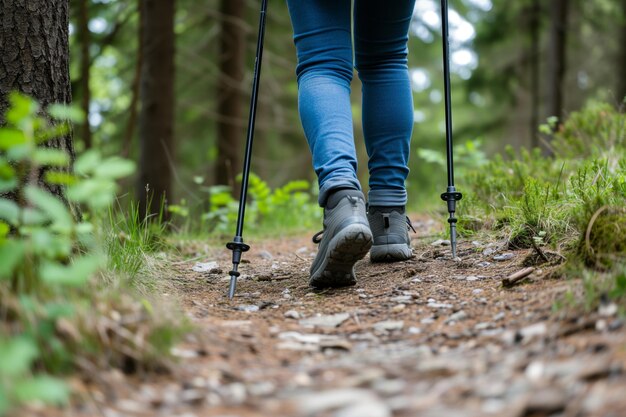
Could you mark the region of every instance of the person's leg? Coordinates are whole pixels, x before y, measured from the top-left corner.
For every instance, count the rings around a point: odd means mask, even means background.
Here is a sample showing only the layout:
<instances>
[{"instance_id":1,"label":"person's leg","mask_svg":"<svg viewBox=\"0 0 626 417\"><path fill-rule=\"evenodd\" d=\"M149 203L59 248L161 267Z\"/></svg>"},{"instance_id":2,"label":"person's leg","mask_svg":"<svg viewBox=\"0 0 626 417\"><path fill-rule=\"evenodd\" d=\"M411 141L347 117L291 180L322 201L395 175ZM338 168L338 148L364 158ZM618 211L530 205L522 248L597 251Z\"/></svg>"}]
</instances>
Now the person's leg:
<instances>
[{"instance_id":1,"label":"person's leg","mask_svg":"<svg viewBox=\"0 0 626 417\"><path fill-rule=\"evenodd\" d=\"M405 181L409 172L408 165L411 135L414 122L412 92L409 79L407 53L408 32L414 8L415 0L394 0L383 4L376 0L355 0L354 20L355 28L355 53L356 67L363 86L363 128L369 160L368 166L370 175L369 206L395 207L404 206L407 200Z\"/></svg>"},{"instance_id":2,"label":"person's leg","mask_svg":"<svg viewBox=\"0 0 626 417\"><path fill-rule=\"evenodd\" d=\"M329 196L334 190L343 189L361 190L356 174L357 160L354 144L353 128L350 98L350 85L353 73L350 5L350 0L287 0L293 28L298 58L297 72L299 91L299 111L304 130L312 155L314 169L317 175L320 188L319 200L320 206L325 206Z\"/></svg>"},{"instance_id":3,"label":"person's leg","mask_svg":"<svg viewBox=\"0 0 626 417\"><path fill-rule=\"evenodd\" d=\"M319 288L352 285L356 283L354 264L366 255L372 244L372 236L366 215L365 200L356 176L357 159L354 144L350 97L350 84L353 72L351 34L350 0L288 0L298 58L297 72L299 89L299 107L302 123L313 157L313 163L320 185L319 203L324 209L324 231L314 237L314 242L319 243L318 252L311 266L309 285Z\"/></svg>"},{"instance_id":4,"label":"person's leg","mask_svg":"<svg viewBox=\"0 0 626 417\"><path fill-rule=\"evenodd\" d=\"M355 51L356 65L363 87L363 128L369 160L370 185L368 218L374 239L369 258L374 262L406 260L412 257L405 207L407 200L405 181L409 172L408 164L413 123L413 102L408 70L408 32L414 7L415 0L394 0L383 5L377 0L355 0Z\"/></svg>"}]
</instances>

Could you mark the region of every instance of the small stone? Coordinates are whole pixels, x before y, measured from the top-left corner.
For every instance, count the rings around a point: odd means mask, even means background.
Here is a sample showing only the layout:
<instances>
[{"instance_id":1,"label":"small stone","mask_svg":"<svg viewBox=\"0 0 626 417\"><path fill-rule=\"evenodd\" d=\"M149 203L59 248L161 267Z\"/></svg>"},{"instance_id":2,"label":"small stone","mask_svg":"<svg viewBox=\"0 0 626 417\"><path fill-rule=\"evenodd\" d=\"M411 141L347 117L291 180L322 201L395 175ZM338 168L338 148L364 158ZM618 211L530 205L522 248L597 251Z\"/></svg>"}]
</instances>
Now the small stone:
<instances>
[{"instance_id":1,"label":"small stone","mask_svg":"<svg viewBox=\"0 0 626 417\"><path fill-rule=\"evenodd\" d=\"M475 289L471 292L475 295L478 295L482 293L485 290L478 288L476 289Z\"/></svg>"},{"instance_id":2,"label":"small stone","mask_svg":"<svg viewBox=\"0 0 626 417\"><path fill-rule=\"evenodd\" d=\"M493 248L488 247L481 253L485 256L489 256L497 251Z\"/></svg>"},{"instance_id":3,"label":"small stone","mask_svg":"<svg viewBox=\"0 0 626 417\"><path fill-rule=\"evenodd\" d=\"M616 304L612 302L608 303L601 303L601 304L598 309L598 314L601 316L606 317L610 317L616 315L618 311L618 308Z\"/></svg>"},{"instance_id":4,"label":"small stone","mask_svg":"<svg viewBox=\"0 0 626 417\"><path fill-rule=\"evenodd\" d=\"M363 389L335 389L324 391L311 392L295 396L292 400L292 404L296 407L300 414L309 416L320 415L328 411L340 408L346 408L352 405L364 404L369 404L377 400L376 396L371 392ZM360 414L355 417L364 417ZM310 382L310 378L307 374L307 378ZM344 415L340 417L346 417L345 413ZM343 409L338 412L343 412Z\"/></svg>"},{"instance_id":5,"label":"small stone","mask_svg":"<svg viewBox=\"0 0 626 417\"><path fill-rule=\"evenodd\" d=\"M451 243L450 240L440 239L432 243L431 242L431 246L450 246Z\"/></svg>"},{"instance_id":6,"label":"small stone","mask_svg":"<svg viewBox=\"0 0 626 417\"><path fill-rule=\"evenodd\" d=\"M446 323L456 322L459 321L465 320L468 316L466 312L462 310L459 311L451 315L446 319Z\"/></svg>"},{"instance_id":7,"label":"small stone","mask_svg":"<svg viewBox=\"0 0 626 417\"><path fill-rule=\"evenodd\" d=\"M380 321L382 322L375 323L373 326L374 330L381 332L387 332L397 330L401 330L404 326L404 321Z\"/></svg>"},{"instance_id":8,"label":"small stone","mask_svg":"<svg viewBox=\"0 0 626 417\"><path fill-rule=\"evenodd\" d=\"M427 308L428 307L436 309L449 309L453 308L453 304L443 303L430 302L427 304Z\"/></svg>"},{"instance_id":9,"label":"small stone","mask_svg":"<svg viewBox=\"0 0 626 417\"><path fill-rule=\"evenodd\" d=\"M331 329L340 326L344 322L349 319L350 315L349 313L337 313L339 314L327 315L322 315L316 316L301 320L299 324L304 327L314 327L327 328Z\"/></svg>"},{"instance_id":10,"label":"small stone","mask_svg":"<svg viewBox=\"0 0 626 417\"><path fill-rule=\"evenodd\" d=\"M477 323L474 327L475 330L478 331L486 330L492 327L494 327L494 324L489 322L480 322L482 323Z\"/></svg>"},{"instance_id":11,"label":"small stone","mask_svg":"<svg viewBox=\"0 0 626 417\"><path fill-rule=\"evenodd\" d=\"M394 313L398 313L401 312L406 309L406 304L398 304L392 308L392 312Z\"/></svg>"},{"instance_id":12,"label":"small stone","mask_svg":"<svg viewBox=\"0 0 626 417\"><path fill-rule=\"evenodd\" d=\"M299 254L303 254L309 251L309 250L310 249L305 246L303 246L296 250L296 253Z\"/></svg>"},{"instance_id":13,"label":"small stone","mask_svg":"<svg viewBox=\"0 0 626 417\"><path fill-rule=\"evenodd\" d=\"M421 334L422 332L420 328L412 326L412 327L409 328L408 331L409 334L414 335Z\"/></svg>"},{"instance_id":14,"label":"small stone","mask_svg":"<svg viewBox=\"0 0 626 417\"><path fill-rule=\"evenodd\" d=\"M192 270L196 272L207 273L220 273L222 272L220 268L218 263L214 261L210 261L212 262L200 263L196 263L192 268Z\"/></svg>"},{"instance_id":15,"label":"small stone","mask_svg":"<svg viewBox=\"0 0 626 417\"><path fill-rule=\"evenodd\" d=\"M290 310L284 313L284 317L287 318L291 319L298 320L301 318L301 314L298 311L294 310Z\"/></svg>"},{"instance_id":16,"label":"small stone","mask_svg":"<svg viewBox=\"0 0 626 417\"><path fill-rule=\"evenodd\" d=\"M480 262L476 265L482 268L486 267L490 265L491 265L491 263L486 261L482 261L484 262Z\"/></svg>"},{"instance_id":17,"label":"small stone","mask_svg":"<svg viewBox=\"0 0 626 417\"><path fill-rule=\"evenodd\" d=\"M393 302L398 303L402 303L411 302L413 299L412 295L400 295L402 296L398 296L390 298L390 301Z\"/></svg>"},{"instance_id":18,"label":"small stone","mask_svg":"<svg viewBox=\"0 0 626 417\"><path fill-rule=\"evenodd\" d=\"M493 321L499 321L504 319L506 315L505 312L500 312L493 316Z\"/></svg>"},{"instance_id":19,"label":"small stone","mask_svg":"<svg viewBox=\"0 0 626 417\"><path fill-rule=\"evenodd\" d=\"M497 255L492 258L496 261L497 261L501 262L509 260L515 257L513 253L502 253L504 254Z\"/></svg>"},{"instance_id":20,"label":"small stone","mask_svg":"<svg viewBox=\"0 0 626 417\"><path fill-rule=\"evenodd\" d=\"M544 335L547 333L547 327L545 323L541 322L542 323L536 323L532 325L526 327L520 330L519 333L523 340L525 342Z\"/></svg>"},{"instance_id":21,"label":"small stone","mask_svg":"<svg viewBox=\"0 0 626 417\"><path fill-rule=\"evenodd\" d=\"M266 260L272 260L273 258L272 254L266 250L261 250L258 254L259 257Z\"/></svg>"},{"instance_id":22,"label":"small stone","mask_svg":"<svg viewBox=\"0 0 626 417\"><path fill-rule=\"evenodd\" d=\"M235 310L249 312L256 312L260 310L259 306L255 305L240 305L236 307L235 306Z\"/></svg>"},{"instance_id":23,"label":"small stone","mask_svg":"<svg viewBox=\"0 0 626 417\"><path fill-rule=\"evenodd\" d=\"M385 404L379 401L368 401L370 402L356 403L342 409L335 413L332 417L391 417L391 412Z\"/></svg>"}]
</instances>

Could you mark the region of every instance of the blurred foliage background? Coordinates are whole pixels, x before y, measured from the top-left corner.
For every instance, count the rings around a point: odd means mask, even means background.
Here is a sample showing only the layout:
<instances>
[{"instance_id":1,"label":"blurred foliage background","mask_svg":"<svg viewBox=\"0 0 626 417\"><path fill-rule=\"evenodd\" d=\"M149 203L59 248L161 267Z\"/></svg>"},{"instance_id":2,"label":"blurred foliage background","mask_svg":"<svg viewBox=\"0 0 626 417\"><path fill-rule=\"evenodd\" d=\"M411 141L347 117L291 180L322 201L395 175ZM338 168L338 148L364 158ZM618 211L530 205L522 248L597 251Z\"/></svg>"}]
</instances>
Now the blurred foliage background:
<instances>
[{"instance_id":1,"label":"blurred foliage background","mask_svg":"<svg viewBox=\"0 0 626 417\"><path fill-rule=\"evenodd\" d=\"M581 0L521 0L513 3L501 0L452 0L450 8L453 82L453 114L459 166L475 166L505 147L541 147L546 137L541 135L537 126L551 116L564 116L580 108L592 98L620 104L625 94L626 54L626 0L597 0L589 3ZM168 156L173 190L167 201L208 208L209 202L198 186L234 185L236 171L223 176L216 174L238 166L243 152L260 2L249 0L178 0L175 4L175 45L173 154ZM74 132L78 149L89 145L138 160L142 141L158 149L156 138L142 137L136 125L143 94L139 88L146 52L141 40L146 28L142 24L140 2L133 0L71 0L71 70L74 100L88 111L88 127ZM281 1L270 1L253 164L253 171L275 188L297 178L315 183L309 155L297 113L297 87L294 73L296 61L287 6ZM445 147L439 1L417 0L410 38L410 67L415 106L415 123L409 187L412 204L426 207L438 203L437 194L446 187L441 157ZM355 118L355 137L362 163L359 172L364 184L367 176L360 118L360 85L356 76L353 87L353 111ZM124 185L131 193L133 182Z\"/></svg>"}]
</instances>

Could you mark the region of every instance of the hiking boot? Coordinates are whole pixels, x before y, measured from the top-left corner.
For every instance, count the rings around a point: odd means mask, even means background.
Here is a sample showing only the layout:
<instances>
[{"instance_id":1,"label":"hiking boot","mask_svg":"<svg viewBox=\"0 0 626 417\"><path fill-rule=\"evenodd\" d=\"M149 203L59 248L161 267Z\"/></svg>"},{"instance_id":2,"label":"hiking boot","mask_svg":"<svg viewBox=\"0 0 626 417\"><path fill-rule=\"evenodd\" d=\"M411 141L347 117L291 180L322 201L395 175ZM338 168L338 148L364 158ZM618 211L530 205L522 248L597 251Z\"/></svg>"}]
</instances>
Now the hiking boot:
<instances>
[{"instance_id":1,"label":"hiking boot","mask_svg":"<svg viewBox=\"0 0 626 417\"><path fill-rule=\"evenodd\" d=\"M324 210L324 230L316 234L313 238L313 242L319 244L318 253L311 267L309 284L313 287L319 288L348 286L357 284L354 269L355 263L367 254L372 244L372 235L366 214L365 199L362 192L355 190L339 190L331 195Z\"/></svg>"},{"instance_id":2,"label":"hiking boot","mask_svg":"<svg viewBox=\"0 0 626 417\"><path fill-rule=\"evenodd\" d=\"M370 206L368 212L368 219L374 238L374 242L370 252L370 258L372 262L385 262L402 261L414 257L410 244L409 229L415 231L405 213L404 207L376 207Z\"/></svg>"}]
</instances>

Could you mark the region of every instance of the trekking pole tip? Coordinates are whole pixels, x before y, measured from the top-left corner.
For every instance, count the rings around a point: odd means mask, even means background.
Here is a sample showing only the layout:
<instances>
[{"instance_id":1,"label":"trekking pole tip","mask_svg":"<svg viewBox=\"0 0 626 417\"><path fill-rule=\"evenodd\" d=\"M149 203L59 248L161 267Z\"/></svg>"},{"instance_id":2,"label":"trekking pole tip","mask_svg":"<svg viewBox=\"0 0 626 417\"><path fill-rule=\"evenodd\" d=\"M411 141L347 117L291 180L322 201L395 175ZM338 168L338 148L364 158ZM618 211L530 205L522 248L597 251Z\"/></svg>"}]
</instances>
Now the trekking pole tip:
<instances>
[{"instance_id":1,"label":"trekking pole tip","mask_svg":"<svg viewBox=\"0 0 626 417\"><path fill-rule=\"evenodd\" d=\"M240 264L242 255L243 252L247 252L250 248L250 246L244 243L242 236L235 236L232 242L229 242L226 247L233 252L232 258L233 268L230 272L230 282L228 296L231 301L235 295L237 279L240 275L240 273L238 270L238 265Z\"/></svg>"}]
</instances>

